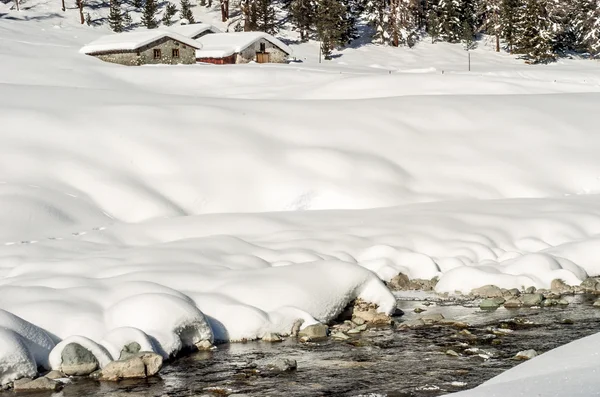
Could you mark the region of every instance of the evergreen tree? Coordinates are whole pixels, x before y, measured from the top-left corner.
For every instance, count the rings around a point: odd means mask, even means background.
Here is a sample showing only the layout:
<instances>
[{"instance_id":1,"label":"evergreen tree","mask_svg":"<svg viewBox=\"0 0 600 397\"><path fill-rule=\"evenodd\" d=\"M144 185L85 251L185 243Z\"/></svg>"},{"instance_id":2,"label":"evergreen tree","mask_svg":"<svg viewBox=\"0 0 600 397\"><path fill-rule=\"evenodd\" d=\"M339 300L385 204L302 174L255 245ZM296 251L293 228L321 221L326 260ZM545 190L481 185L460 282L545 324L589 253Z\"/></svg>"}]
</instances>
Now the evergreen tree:
<instances>
[{"instance_id":1,"label":"evergreen tree","mask_svg":"<svg viewBox=\"0 0 600 397\"><path fill-rule=\"evenodd\" d=\"M438 6L438 20L440 36L443 40L453 43L459 42L460 38L461 27L460 16L460 5L459 0L440 0Z\"/></svg>"},{"instance_id":2,"label":"evergreen tree","mask_svg":"<svg viewBox=\"0 0 600 397\"><path fill-rule=\"evenodd\" d=\"M600 58L600 1L594 0L593 1L586 13L583 22L583 28L582 43L584 47L589 53L592 58Z\"/></svg>"},{"instance_id":3,"label":"evergreen tree","mask_svg":"<svg viewBox=\"0 0 600 397\"><path fill-rule=\"evenodd\" d=\"M341 39L342 43L349 43L359 37L357 25L359 19L365 8L360 1L356 0L339 0L346 10L344 17L339 21L341 31L343 32Z\"/></svg>"},{"instance_id":4,"label":"evergreen tree","mask_svg":"<svg viewBox=\"0 0 600 397\"><path fill-rule=\"evenodd\" d=\"M290 20L295 29L300 32L300 38L302 42L308 41L310 32L315 21L315 10L316 6L314 0L292 0L290 7Z\"/></svg>"},{"instance_id":5,"label":"evergreen tree","mask_svg":"<svg viewBox=\"0 0 600 397\"><path fill-rule=\"evenodd\" d=\"M155 18L158 11L158 7L156 1L157 0L146 0L143 11L141 21L143 25L149 29L153 29L158 27L158 23Z\"/></svg>"},{"instance_id":6,"label":"evergreen tree","mask_svg":"<svg viewBox=\"0 0 600 397\"><path fill-rule=\"evenodd\" d=\"M427 31L431 38L432 44L440 40L440 26L439 19L437 13L437 5L433 4L428 11L428 24Z\"/></svg>"},{"instance_id":7,"label":"evergreen tree","mask_svg":"<svg viewBox=\"0 0 600 397\"><path fill-rule=\"evenodd\" d=\"M192 12L191 9L191 5L189 1L190 0L181 0L180 3L180 15L181 19L185 19L186 20L191 24L195 23L194 17Z\"/></svg>"},{"instance_id":8,"label":"evergreen tree","mask_svg":"<svg viewBox=\"0 0 600 397\"><path fill-rule=\"evenodd\" d=\"M522 12L523 6L521 2L523 0L502 0L501 6L500 23L503 38L506 40L509 52L513 53L519 33L519 17Z\"/></svg>"},{"instance_id":9,"label":"evergreen tree","mask_svg":"<svg viewBox=\"0 0 600 397\"><path fill-rule=\"evenodd\" d=\"M471 50L475 48L476 46L475 41L475 37L472 26L468 21L464 21L463 23L462 34L462 42L466 50Z\"/></svg>"},{"instance_id":10,"label":"evergreen tree","mask_svg":"<svg viewBox=\"0 0 600 397\"><path fill-rule=\"evenodd\" d=\"M502 0L484 0L479 9L482 17L482 26L487 33L495 37L495 48L496 52L500 52L500 47L502 32L501 18Z\"/></svg>"},{"instance_id":11,"label":"evergreen tree","mask_svg":"<svg viewBox=\"0 0 600 397\"><path fill-rule=\"evenodd\" d=\"M522 8L522 12L520 16L520 31L517 40L517 51L521 54L531 63L547 63L556 58L553 49L553 37L551 24L544 0L526 0L525 7Z\"/></svg>"},{"instance_id":12,"label":"evergreen tree","mask_svg":"<svg viewBox=\"0 0 600 397\"><path fill-rule=\"evenodd\" d=\"M388 15L387 4L388 0L369 0L366 5L365 13L368 21L375 31L373 35L373 41L382 44L386 44L389 38L388 29Z\"/></svg>"},{"instance_id":13,"label":"evergreen tree","mask_svg":"<svg viewBox=\"0 0 600 397\"><path fill-rule=\"evenodd\" d=\"M176 15L177 11L177 7L172 3L168 3L165 9L165 11L162 18L162 23L167 26L173 25L172 24L172 18Z\"/></svg>"},{"instance_id":14,"label":"evergreen tree","mask_svg":"<svg viewBox=\"0 0 600 397\"><path fill-rule=\"evenodd\" d=\"M321 51L325 58L326 59L330 59L332 50L341 43L344 32L340 28L340 21L344 19L346 12L346 10L344 6L336 0L319 0L317 4L316 17L316 27L318 36L321 43Z\"/></svg>"},{"instance_id":15,"label":"evergreen tree","mask_svg":"<svg viewBox=\"0 0 600 397\"><path fill-rule=\"evenodd\" d=\"M133 21L129 13L130 12L126 10L123 14L123 22L124 30L130 28L133 23Z\"/></svg>"},{"instance_id":16,"label":"evergreen tree","mask_svg":"<svg viewBox=\"0 0 600 397\"><path fill-rule=\"evenodd\" d=\"M114 32L119 33L124 30L123 22L124 23L123 19L123 15L120 8L120 4L119 0L111 0L110 4L109 17L108 16L109 25Z\"/></svg>"},{"instance_id":17,"label":"evergreen tree","mask_svg":"<svg viewBox=\"0 0 600 397\"><path fill-rule=\"evenodd\" d=\"M271 1L272 0L256 0L255 12L256 14L254 18L256 26L257 31L265 32L270 34L274 34L277 30L275 10Z\"/></svg>"},{"instance_id":18,"label":"evergreen tree","mask_svg":"<svg viewBox=\"0 0 600 397\"><path fill-rule=\"evenodd\" d=\"M390 40L390 44L397 47L401 44L412 47L418 39L418 30L417 15L413 6L414 2L410 0L390 0L388 23L388 27Z\"/></svg>"},{"instance_id":19,"label":"evergreen tree","mask_svg":"<svg viewBox=\"0 0 600 397\"><path fill-rule=\"evenodd\" d=\"M132 2L133 6L137 9L141 9L144 5L144 4L143 0L133 0Z\"/></svg>"}]
</instances>

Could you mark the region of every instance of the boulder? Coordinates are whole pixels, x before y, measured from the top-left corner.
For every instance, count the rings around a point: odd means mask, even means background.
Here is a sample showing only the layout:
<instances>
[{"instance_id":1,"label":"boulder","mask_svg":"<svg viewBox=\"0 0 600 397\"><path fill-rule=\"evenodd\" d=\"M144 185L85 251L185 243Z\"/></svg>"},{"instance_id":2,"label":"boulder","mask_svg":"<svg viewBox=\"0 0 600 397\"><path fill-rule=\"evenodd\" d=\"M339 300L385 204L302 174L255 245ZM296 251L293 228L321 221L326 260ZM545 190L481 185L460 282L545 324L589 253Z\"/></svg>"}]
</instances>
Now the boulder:
<instances>
[{"instance_id":1,"label":"boulder","mask_svg":"<svg viewBox=\"0 0 600 397\"><path fill-rule=\"evenodd\" d=\"M108 381L117 381L121 379L144 378L156 375L162 367L163 360L162 356L152 352L141 352L127 359L123 360L112 361L102 369L98 375L98 379Z\"/></svg>"},{"instance_id":2,"label":"boulder","mask_svg":"<svg viewBox=\"0 0 600 397\"><path fill-rule=\"evenodd\" d=\"M524 294L520 296L522 303L523 301L523 306L528 307L536 306L540 305L544 298L542 294L540 293L535 293L531 294Z\"/></svg>"},{"instance_id":3,"label":"boulder","mask_svg":"<svg viewBox=\"0 0 600 397\"><path fill-rule=\"evenodd\" d=\"M390 324L392 321L391 317L383 313L379 313L376 309L372 308L366 310L354 310L353 314L352 321L357 324L362 320L364 320L364 323L379 324Z\"/></svg>"},{"instance_id":4,"label":"boulder","mask_svg":"<svg viewBox=\"0 0 600 397\"><path fill-rule=\"evenodd\" d=\"M518 360L528 360L538 355L536 351L532 349L529 350L521 351L516 354L514 358Z\"/></svg>"},{"instance_id":5,"label":"boulder","mask_svg":"<svg viewBox=\"0 0 600 397\"><path fill-rule=\"evenodd\" d=\"M586 291L592 292L600 289L600 286L597 279L593 278L588 278L584 281L579 285Z\"/></svg>"},{"instance_id":6,"label":"boulder","mask_svg":"<svg viewBox=\"0 0 600 397\"><path fill-rule=\"evenodd\" d=\"M444 316L442 314L438 313L434 313L432 314L428 314L421 316L420 320L421 320L427 325L436 323L440 322L444 320Z\"/></svg>"},{"instance_id":7,"label":"boulder","mask_svg":"<svg viewBox=\"0 0 600 397\"><path fill-rule=\"evenodd\" d=\"M70 343L65 346L61 353L62 364L61 365L61 371L65 374L71 376L86 376L98 369L99 365L98 361L92 352L77 343Z\"/></svg>"},{"instance_id":8,"label":"boulder","mask_svg":"<svg viewBox=\"0 0 600 397\"><path fill-rule=\"evenodd\" d=\"M120 353L119 360L124 360L134 356L135 355L140 352L141 348L140 344L136 342L131 342L123 347Z\"/></svg>"},{"instance_id":9,"label":"boulder","mask_svg":"<svg viewBox=\"0 0 600 397\"><path fill-rule=\"evenodd\" d=\"M306 327L299 332L298 336L310 339L326 338L328 334L329 328L326 324L317 323L319 324L314 324Z\"/></svg>"},{"instance_id":10,"label":"boulder","mask_svg":"<svg viewBox=\"0 0 600 397\"><path fill-rule=\"evenodd\" d=\"M388 284L389 288L393 290L409 290L410 280L405 274L401 273L400 273L392 279Z\"/></svg>"},{"instance_id":11,"label":"boulder","mask_svg":"<svg viewBox=\"0 0 600 397\"><path fill-rule=\"evenodd\" d=\"M521 299L519 298L513 298L508 300L504 303L504 307L507 308L519 308L523 306L523 303Z\"/></svg>"},{"instance_id":12,"label":"boulder","mask_svg":"<svg viewBox=\"0 0 600 397\"><path fill-rule=\"evenodd\" d=\"M484 299L480 304L480 309L485 310L494 310L498 308L505 303L505 299L501 297L496 297L492 298Z\"/></svg>"},{"instance_id":13,"label":"boulder","mask_svg":"<svg viewBox=\"0 0 600 397\"><path fill-rule=\"evenodd\" d=\"M13 389L18 392L19 391L42 391L40 390L56 391L60 390L62 386L59 382L53 380L46 377L41 377L34 380L30 378L24 378L14 381L13 385Z\"/></svg>"},{"instance_id":14,"label":"boulder","mask_svg":"<svg viewBox=\"0 0 600 397\"><path fill-rule=\"evenodd\" d=\"M503 297L503 293L501 289L498 287L494 285L485 285L485 286L478 288L472 290L471 293L472 295L484 298L490 298Z\"/></svg>"},{"instance_id":15,"label":"boulder","mask_svg":"<svg viewBox=\"0 0 600 397\"><path fill-rule=\"evenodd\" d=\"M54 380L64 378L67 376L60 371L54 370L52 370L43 376L49 379Z\"/></svg>"},{"instance_id":16,"label":"boulder","mask_svg":"<svg viewBox=\"0 0 600 397\"><path fill-rule=\"evenodd\" d=\"M209 350L214 347L213 346L211 342L207 340L203 340L195 344L195 347L199 350Z\"/></svg>"},{"instance_id":17,"label":"boulder","mask_svg":"<svg viewBox=\"0 0 600 397\"><path fill-rule=\"evenodd\" d=\"M335 332L331 334L331 336L332 338L342 340L346 340L350 338L350 337L345 334L341 332Z\"/></svg>"},{"instance_id":18,"label":"boulder","mask_svg":"<svg viewBox=\"0 0 600 397\"><path fill-rule=\"evenodd\" d=\"M267 368L272 371L285 372L293 371L297 369L297 364L296 360L283 358L277 358L272 360L267 363Z\"/></svg>"},{"instance_id":19,"label":"boulder","mask_svg":"<svg viewBox=\"0 0 600 397\"><path fill-rule=\"evenodd\" d=\"M594 307L600 307L600 299L596 300L593 304Z\"/></svg>"},{"instance_id":20,"label":"boulder","mask_svg":"<svg viewBox=\"0 0 600 397\"><path fill-rule=\"evenodd\" d=\"M536 292L536 288L533 286L529 286L531 287L527 287L524 291L524 293L528 294L532 294Z\"/></svg>"},{"instance_id":21,"label":"boulder","mask_svg":"<svg viewBox=\"0 0 600 397\"><path fill-rule=\"evenodd\" d=\"M562 279L553 279L551 283L551 291L556 292L561 292L568 291L570 290L570 286L565 283Z\"/></svg>"},{"instance_id":22,"label":"boulder","mask_svg":"<svg viewBox=\"0 0 600 397\"><path fill-rule=\"evenodd\" d=\"M261 339L266 342L281 342L282 340L282 339L278 334L274 333L265 333Z\"/></svg>"}]
</instances>

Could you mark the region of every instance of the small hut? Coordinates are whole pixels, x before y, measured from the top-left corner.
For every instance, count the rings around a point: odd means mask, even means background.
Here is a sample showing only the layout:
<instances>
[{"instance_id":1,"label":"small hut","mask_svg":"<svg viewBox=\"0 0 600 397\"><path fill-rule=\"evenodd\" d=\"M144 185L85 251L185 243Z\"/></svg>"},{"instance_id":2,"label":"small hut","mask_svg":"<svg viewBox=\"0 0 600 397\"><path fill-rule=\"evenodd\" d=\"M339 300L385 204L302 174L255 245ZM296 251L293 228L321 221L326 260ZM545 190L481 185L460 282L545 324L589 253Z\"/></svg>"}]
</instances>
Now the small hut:
<instances>
[{"instance_id":1,"label":"small hut","mask_svg":"<svg viewBox=\"0 0 600 397\"><path fill-rule=\"evenodd\" d=\"M147 64L192 64L196 63L195 52L203 47L199 42L177 33L159 30L145 30L147 31L121 33L104 36L83 47L79 52L93 56L107 62L115 63L130 66L137 66Z\"/></svg>"},{"instance_id":2,"label":"small hut","mask_svg":"<svg viewBox=\"0 0 600 397\"><path fill-rule=\"evenodd\" d=\"M218 64L236 64L252 62L263 63L284 63L292 53L291 49L281 41L269 34L262 32L237 32L233 33L222 33L206 35L199 38L198 41L202 45L201 49L196 51L196 58L198 62Z\"/></svg>"}]
</instances>

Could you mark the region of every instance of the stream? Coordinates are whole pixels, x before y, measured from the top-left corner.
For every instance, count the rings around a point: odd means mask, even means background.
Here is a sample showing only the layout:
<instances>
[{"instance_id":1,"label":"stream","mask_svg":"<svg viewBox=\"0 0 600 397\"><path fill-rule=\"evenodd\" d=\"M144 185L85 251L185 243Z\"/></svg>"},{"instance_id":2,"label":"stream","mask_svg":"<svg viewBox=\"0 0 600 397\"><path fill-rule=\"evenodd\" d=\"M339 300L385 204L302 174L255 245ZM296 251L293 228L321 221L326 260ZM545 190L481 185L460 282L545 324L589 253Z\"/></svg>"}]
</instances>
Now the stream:
<instances>
[{"instance_id":1,"label":"stream","mask_svg":"<svg viewBox=\"0 0 600 397\"><path fill-rule=\"evenodd\" d=\"M600 331L600 308L591 306L597 296L579 295L568 297L570 305L565 307L516 309L512 310L501 308L495 311L481 311L474 301L441 300L434 295L420 294L398 297L398 307L406 313L396 319L396 325L370 329L347 340L341 341L330 338L317 342L301 343L293 337L277 344L259 341L220 345L213 351L194 353L166 364L159 376L141 381L122 381L118 383L97 382L86 378L76 380L57 393L33 393L37 396L76 397L165 397L204 396L209 397L234 395L257 396L296 396L433 397L474 387L521 362L513 358L518 351L533 349L541 353ZM447 319L468 323L468 327L464 328L449 324L437 324L408 329L399 327L402 322L439 312ZM273 358L286 358L297 360L297 371L273 373L261 364ZM413 311L418 307L426 311L419 315ZM458 356L446 354L450 350L456 352Z\"/></svg>"}]
</instances>

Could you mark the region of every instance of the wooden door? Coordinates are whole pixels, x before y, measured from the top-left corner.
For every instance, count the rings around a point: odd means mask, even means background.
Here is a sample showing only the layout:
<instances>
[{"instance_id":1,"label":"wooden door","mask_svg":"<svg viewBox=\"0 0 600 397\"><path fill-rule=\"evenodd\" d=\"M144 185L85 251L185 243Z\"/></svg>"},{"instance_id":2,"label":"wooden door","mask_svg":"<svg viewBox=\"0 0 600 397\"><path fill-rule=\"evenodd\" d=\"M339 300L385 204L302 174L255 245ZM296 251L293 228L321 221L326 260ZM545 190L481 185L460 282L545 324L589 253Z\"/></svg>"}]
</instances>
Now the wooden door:
<instances>
[{"instance_id":1,"label":"wooden door","mask_svg":"<svg viewBox=\"0 0 600 397\"><path fill-rule=\"evenodd\" d=\"M256 54L257 56L257 63L269 63L270 61L270 54L268 53L260 53L260 52Z\"/></svg>"}]
</instances>

